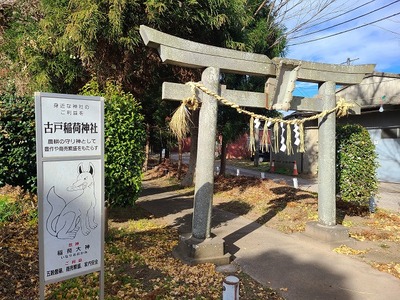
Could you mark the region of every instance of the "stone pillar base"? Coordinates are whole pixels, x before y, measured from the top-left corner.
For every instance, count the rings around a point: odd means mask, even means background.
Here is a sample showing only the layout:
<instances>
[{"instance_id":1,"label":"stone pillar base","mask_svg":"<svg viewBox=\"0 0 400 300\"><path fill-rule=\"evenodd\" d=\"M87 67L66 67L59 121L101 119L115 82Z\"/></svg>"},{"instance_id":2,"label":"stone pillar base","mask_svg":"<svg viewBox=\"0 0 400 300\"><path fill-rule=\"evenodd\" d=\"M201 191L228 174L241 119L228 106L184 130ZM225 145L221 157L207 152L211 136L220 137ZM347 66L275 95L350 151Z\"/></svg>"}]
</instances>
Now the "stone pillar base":
<instances>
[{"instance_id":1,"label":"stone pillar base","mask_svg":"<svg viewBox=\"0 0 400 300\"><path fill-rule=\"evenodd\" d=\"M226 265L230 263L230 254L224 252L224 241L218 237L208 238L204 240L200 240L192 237L191 234L182 234L179 238L179 242L177 246L173 249L173 256L181 260L185 263L190 265L194 265L202 263L212 263L216 265Z\"/></svg>"},{"instance_id":2,"label":"stone pillar base","mask_svg":"<svg viewBox=\"0 0 400 300\"><path fill-rule=\"evenodd\" d=\"M349 233L347 228L341 225L328 226L320 224L317 222L310 222L306 224L305 231L305 235L309 236L309 237L324 241L324 242L335 243L349 241Z\"/></svg>"}]
</instances>

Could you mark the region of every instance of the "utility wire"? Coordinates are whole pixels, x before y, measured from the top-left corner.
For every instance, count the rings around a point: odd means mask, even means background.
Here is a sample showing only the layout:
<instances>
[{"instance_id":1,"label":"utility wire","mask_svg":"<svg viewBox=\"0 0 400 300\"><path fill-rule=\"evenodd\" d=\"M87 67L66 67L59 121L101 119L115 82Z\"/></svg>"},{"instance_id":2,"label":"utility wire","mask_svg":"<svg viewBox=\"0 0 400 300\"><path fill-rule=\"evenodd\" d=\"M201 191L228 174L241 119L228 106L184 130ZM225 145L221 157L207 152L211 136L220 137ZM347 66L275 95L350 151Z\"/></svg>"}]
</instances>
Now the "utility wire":
<instances>
[{"instance_id":1,"label":"utility wire","mask_svg":"<svg viewBox=\"0 0 400 300\"><path fill-rule=\"evenodd\" d=\"M308 29L330 21L337 18L352 12L358 9L371 3L376 1L377 0L372 0L368 2L361 5L350 10L345 12L338 15L336 15L330 18L315 24L310 25L302 28L302 30Z\"/></svg>"},{"instance_id":2,"label":"utility wire","mask_svg":"<svg viewBox=\"0 0 400 300\"><path fill-rule=\"evenodd\" d=\"M396 0L386 5L376 9L369 12L353 18L342 22L325 28L308 33L290 38L292 39L296 39L302 37L308 36L316 33L330 29L344 24L350 22L368 15L383 9L394 4L398 2L400 2L400 0Z\"/></svg>"},{"instance_id":3,"label":"utility wire","mask_svg":"<svg viewBox=\"0 0 400 300\"><path fill-rule=\"evenodd\" d=\"M395 16L400 15L400 11L396 13L391 15L362 25L352 28L339 32L326 36L310 40L292 44L287 45L290 46L292 46L304 44L320 40L328 38L339 35L345 33L373 24L384 20Z\"/></svg>"},{"instance_id":4,"label":"utility wire","mask_svg":"<svg viewBox=\"0 0 400 300\"><path fill-rule=\"evenodd\" d=\"M393 31L383 27L376 25L372 25L374 26L381 29L397 35L400 35L400 33Z\"/></svg>"}]
</instances>

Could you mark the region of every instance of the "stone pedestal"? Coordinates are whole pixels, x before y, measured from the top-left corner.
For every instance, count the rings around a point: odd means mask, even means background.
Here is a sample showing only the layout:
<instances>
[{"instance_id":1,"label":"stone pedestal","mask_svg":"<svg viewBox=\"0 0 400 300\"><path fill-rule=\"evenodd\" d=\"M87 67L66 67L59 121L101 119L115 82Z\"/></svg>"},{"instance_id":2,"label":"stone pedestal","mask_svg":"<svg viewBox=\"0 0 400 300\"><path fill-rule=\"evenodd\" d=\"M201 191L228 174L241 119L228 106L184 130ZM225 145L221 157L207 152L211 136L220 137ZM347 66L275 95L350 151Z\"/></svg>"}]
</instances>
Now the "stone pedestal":
<instances>
[{"instance_id":1,"label":"stone pedestal","mask_svg":"<svg viewBox=\"0 0 400 300\"><path fill-rule=\"evenodd\" d=\"M334 244L342 242L349 241L349 233L347 228L341 225L328 226L320 224L317 222L310 222L306 224L305 233L308 236L315 239L330 243L334 243Z\"/></svg>"},{"instance_id":2,"label":"stone pedestal","mask_svg":"<svg viewBox=\"0 0 400 300\"><path fill-rule=\"evenodd\" d=\"M224 241L220 238L216 237L212 237L201 240L195 238L190 234L184 234L180 235L179 242L178 246L173 250L173 255L177 258L190 265L194 265L202 263L212 263L216 265L226 265L230 263L230 254L225 252Z\"/></svg>"}]
</instances>

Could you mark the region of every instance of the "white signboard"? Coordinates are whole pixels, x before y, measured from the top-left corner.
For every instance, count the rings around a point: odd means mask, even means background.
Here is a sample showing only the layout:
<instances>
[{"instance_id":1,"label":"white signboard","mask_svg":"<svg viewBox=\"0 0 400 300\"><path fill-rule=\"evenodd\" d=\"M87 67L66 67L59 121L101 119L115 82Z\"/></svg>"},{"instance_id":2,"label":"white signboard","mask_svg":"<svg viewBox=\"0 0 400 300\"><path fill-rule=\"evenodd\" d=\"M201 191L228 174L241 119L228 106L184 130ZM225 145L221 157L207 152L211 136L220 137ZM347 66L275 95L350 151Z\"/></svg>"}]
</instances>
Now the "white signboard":
<instances>
[{"instance_id":1,"label":"white signboard","mask_svg":"<svg viewBox=\"0 0 400 300\"><path fill-rule=\"evenodd\" d=\"M102 97L95 97L42 93L35 93L38 181L39 227L39 243L40 299L44 299L44 285L100 270L100 299L104 298L104 195L104 101Z\"/></svg>"}]
</instances>

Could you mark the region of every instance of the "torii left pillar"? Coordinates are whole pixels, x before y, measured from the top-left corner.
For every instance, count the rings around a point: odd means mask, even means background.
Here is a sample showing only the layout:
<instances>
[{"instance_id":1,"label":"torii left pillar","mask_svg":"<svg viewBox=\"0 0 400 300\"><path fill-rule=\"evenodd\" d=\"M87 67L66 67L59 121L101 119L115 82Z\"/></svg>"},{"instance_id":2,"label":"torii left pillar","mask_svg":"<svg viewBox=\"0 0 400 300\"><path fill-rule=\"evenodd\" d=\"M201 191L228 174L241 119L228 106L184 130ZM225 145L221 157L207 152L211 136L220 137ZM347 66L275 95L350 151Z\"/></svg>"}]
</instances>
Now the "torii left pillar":
<instances>
[{"instance_id":1,"label":"torii left pillar","mask_svg":"<svg viewBox=\"0 0 400 300\"><path fill-rule=\"evenodd\" d=\"M224 241L220 238L211 236L211 224L214 176L214 162L218 104L216 98L203 93L199 119L198 150L196 168L193 217L192 228L192 232L188 234L184 234L180 236L179 244L174 251L175 255L190 264L195 264L209 262L218 265L230 264L230 254L224 252ZM219 82L220 74L220 69L212 67L207 67L202 74L202 82L205 87L211 91L220 94L220 86Z\"/></svg>"}]
</instances>

